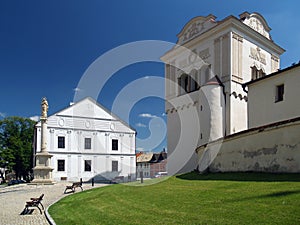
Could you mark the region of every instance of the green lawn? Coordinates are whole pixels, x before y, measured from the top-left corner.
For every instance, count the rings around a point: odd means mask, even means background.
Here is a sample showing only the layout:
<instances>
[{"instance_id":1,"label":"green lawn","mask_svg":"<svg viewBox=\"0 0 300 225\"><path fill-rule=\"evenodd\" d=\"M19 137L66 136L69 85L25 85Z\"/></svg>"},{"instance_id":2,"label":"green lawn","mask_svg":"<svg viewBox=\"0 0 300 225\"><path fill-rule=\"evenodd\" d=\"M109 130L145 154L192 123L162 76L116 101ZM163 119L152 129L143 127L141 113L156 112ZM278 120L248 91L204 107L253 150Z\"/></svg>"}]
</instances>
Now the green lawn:
<instances>
[{"instance_id":1,"label":"green lawn","mask_svg":"<svg viewBox=\"0 0 300 225\"><path fill-rule=\"evenodd\" d=\"M162 182L152 185L123 185L119 184L72 194L50 207L49 212L57 224L152 224L250 224L300 224L300 174L283 175L244 173L199 175L194 173L190 173L176 177L172 177Z\"/></svg>"}]
</instances>

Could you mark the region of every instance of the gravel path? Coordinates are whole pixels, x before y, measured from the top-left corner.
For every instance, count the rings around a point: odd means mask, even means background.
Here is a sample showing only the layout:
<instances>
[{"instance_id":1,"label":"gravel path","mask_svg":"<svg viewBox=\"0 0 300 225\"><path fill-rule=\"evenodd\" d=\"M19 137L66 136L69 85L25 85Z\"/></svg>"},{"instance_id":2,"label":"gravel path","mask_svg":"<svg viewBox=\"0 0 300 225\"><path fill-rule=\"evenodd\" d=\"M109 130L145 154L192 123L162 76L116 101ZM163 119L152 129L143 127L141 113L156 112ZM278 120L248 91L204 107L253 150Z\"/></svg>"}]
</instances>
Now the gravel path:
<instances>
[{"instance_id":1,"label":"gravel path","mask_svg":"<svg viewBox=\"0 0 300 225\"><path fill-rule=\"evenodd\" d=\"M34 209L31 214L20 215L23 210L25 206L26 201L29 201L31 197L38 197L42 194L45 194L44 198L42 202L45 208L45 209L51 204L55 202L68 194L64 194L64 192L66 185L71 185L68 183L59 183L52 185L32 185L22 184L5 187L0 187L0 202L1 206L0 215L0 225L17 225L21 224L28 225L49 225L44 213L44 211L42 215L36 207L31 208ZM92 188L91 184L83 184L83 189L87 190ZM104 186L107 184L95 184L94 188ZM77 192L81 191L79 187L75 190Z\"/></svg>"}]
</instances>

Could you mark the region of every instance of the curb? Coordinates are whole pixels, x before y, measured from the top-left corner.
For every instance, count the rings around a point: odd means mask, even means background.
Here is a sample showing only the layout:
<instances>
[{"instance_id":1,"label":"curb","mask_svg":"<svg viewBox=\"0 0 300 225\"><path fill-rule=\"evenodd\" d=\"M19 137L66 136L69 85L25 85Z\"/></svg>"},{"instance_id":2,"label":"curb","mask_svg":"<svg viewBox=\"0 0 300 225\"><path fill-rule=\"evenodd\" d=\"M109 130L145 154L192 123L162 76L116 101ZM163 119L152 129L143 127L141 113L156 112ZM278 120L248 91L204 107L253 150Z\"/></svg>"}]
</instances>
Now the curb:
<instances>
[{"instance_id":1,"label":"curb","mask_svg":"<svg viewBox=\"0 0 300 225\"><path fill-rule=\"evenodd\" d=\"M56 225L55 221L53 219L49 213L48 210L51 206L59 201L64 198L70 195L64 195L62 196L61 197L57 199L53 202L45 209L44 214L46 218L46 219L50 225ZM94 188L90 188L90 189L83 190L85 191L87 191ZM96 188L100 188L104 186L99 186L101 187L93 187Z\"/></svg>"},{"instance_id":2,"label":"curb","mask_svg":"<svg viewBox=\"0 0 300 225\"><path fill-rule=\"evenodd\" d=\"M47 220L50 225L56 225L55 221L53 219L48 212L48 209L50 206L60 200L57 200L57 201L53 203L47 207L44 213Z\"/></svg>"},{"instance_id":3,"label":"curb","mask_svg":"<svg viewBox=\"0 0 300 225\"><path fill-rule=\"evenodd\" d=\"M53 204L57 203L57 202L67 196L62 196L62 197L57 199L53 202L46 208L44 212L46 219L50 225L56 225L55 221L53 219L50 215L48 211L48 210Z\"/></svg>"}]
</instances>

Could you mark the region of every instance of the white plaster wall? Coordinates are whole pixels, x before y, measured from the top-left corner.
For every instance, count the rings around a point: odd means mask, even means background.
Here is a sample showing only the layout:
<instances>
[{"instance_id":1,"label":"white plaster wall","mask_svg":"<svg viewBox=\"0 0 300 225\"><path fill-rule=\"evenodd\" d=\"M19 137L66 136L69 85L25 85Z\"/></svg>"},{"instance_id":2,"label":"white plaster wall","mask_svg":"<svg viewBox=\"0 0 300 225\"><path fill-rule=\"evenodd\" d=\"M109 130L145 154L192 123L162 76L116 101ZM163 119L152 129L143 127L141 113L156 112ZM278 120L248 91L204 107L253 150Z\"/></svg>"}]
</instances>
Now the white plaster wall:
<instances>
[{"instance_id":1,"label":"white plaster wall","mask_svg":"<svg viewBox=\"0 0 300 225\"><path fill-rule=\"evenodd\" d=\"M69 152L76 152L80 153L84 152L89 153L93 153L126 154L135 154L135 134L128 134L109 132L103 132L80 130L72 130L57 128L48 128L47 135L48 145L48 151L52 153ZM58 139L59 135L65 137L65 148L58 148ZM40 152L40 145L41 131L39 127L37 129L37 152ZM91 138L91 149L84 149L84 138ZM117 139L119 144L118 151L112 151L112 139Z\"/></svg>"},{"instance_id":2,"label":"white plaster wall","mask_svg":"<svg viewBox=\"0 0 300 225\"><path fill-rule=\"evenodd\" d=\"M246 99L247 99L247 93L243 91L241 84L235 83L236 82L231 82L231 89L232 89L230 97L230 103L228 104L228 108L230 105L230 134L236 133L240 131L246 130L248 127L248 111L247 107L248 107Z\"/></svg>"},{"instance_id":3,"label":"white plaster wall","mask_svg":"<svg viewBox=\"0 0 300 225\"><path fill-rule=\"evenodd\" d=\"M297 67L266 79L253 83L248 86L249 125L250 128L259 126L267 124L297 117L300 115L300 106L299 101L300 91L299 86L300 88L300 67ZM279 102L275 102L276 90L276 86L284 83L284 100Z\"/></svg>"},{"instance_id":4,"label":"white plaster wall","mask_svg":"<svg viewBox=\"0 0 300 225\"><path fill-rule=\"evenodd\" d=\"M168 162L167 166L169 175L180 173L189 172L195 169L197 165L196 155L195 155L194 151L196 147L217 139L224 136L225 128L225 102L222 87L218 85L205 85L200 90L180 96L167 103L166 106L169 111L168 116Z\"/></svg>"},{"instance_id":5,"label":"white plaster wall","mask_svg":"<svg viewBox=\"0 0 300 225\"><path fill-rule=\"evenodd\" d=\"M52 175L55 181L60 181L62 176L71 181L78 181L81 177L85 182L93 177L97 178L102 174L111 179L117 176L122 176L127 177L131 174L132 180L135 179L136 166L135 147L135 131L117 119L113 117L90 99L83 100L77 104L73 105L62 111L49 117L48 119L47 140L47 151L54 156L51 159L51 164L54 169ZM41 151L40 141L41 139L41 133L40 122L36 127L36 153ZM115 173L111 173L111 161L114 159L119 161L119 171ZM65 171L57 171L57 159L65 159ZM92 160L92 172L84 172L84 160ZM58 148L58 136L65 136L65 148ZM84 149L84 138L91 138L91 149ZM119 145L117 151L112 151L112 139L117 139ZM82 118L75 116L83 116ZM72 113L75 115L68 115Z\"/></svg>"},{"instance_id":6,"label":"white plaster wall","mask_svg":"<svg viewBox=\"0 0 300 225\"><path fill-rule=\"evenodd\" d=\"M132 161L136 162L134 156L118 156L96 155L91 155L83 154L79 156L75 154L65 155L67 154L55 154L51 159L51 165L54 169L52 173L53 179L57 182L61 181L61 177L67 177L67 181L79 181L81 177L85 181L90 181L93 177L97 181L102 181L106 179L110 180L117 176L124 176L125 182L130 174L133 181L136 175L135 172L136 168ZM65 171L57 171L57 160L65 160ZM91 160L92 166L92 171L84 171L84 160ZM112 161L118 161L118 172L112 172Z\"/></svg>"},{"instance_id":7,"label":"white plaster wall","mask_svg":"<svg viewBox=\"0 0 300 225\"><path fill-rule=\"evenodd\" d=\"M218 85L206 85L200 89L199 96L200 98L200 102L205 102L204 107L208 108L207 109L206 113L208 118L206 118L209 122L209 126L205 126L205 122L204 124L200 123L201 131L203 133L209 137L205 140L212 141L222 137L224 137L225 131L225 101L222 87ZM208 142L203 142L199 144L201 145L206 143ZM199 117L201 118L202 116L200 113Z\"/></svg>"},{"instance_id":8,"label":"white plaster wall","mask_svg":"<svg viewBox=\"0 0 300 225\"><path fill-rule=\"evenodd\" d=\"M85 115L87 116L82 118L72 117L72 115L63 115L59 114L61 115L54 115L49 117L48 120L48 127L59 127L63 129L67 128L70 129L82 129L89 130L110 131L130 132L134 131L133 130L129 128L121 122L116 120L116 119L109 120L101 118L85 118L89 116L90 115ZM37 125L40 126L40 123Z\"/></svg>"},{"instance_id":9,"label":"white plaster wall","mask_svg":"<svg viewBox=\"0 0 300 225\"><path fill-rule=\"evenodd\" d=\"M80 131L81 130L71 131L51 128L52 130L52 134L48 128L48 149L49 153L54 155L51 159L51 164L54 169L52 175L54 180L60 181L62 177L67 177L68 181L75 181L81 178L85 181L89 180L93 177L97 176L104 173L106 177L111 179L115 176L124 176L126 179L130 174L132 180L135 179L136 162L135 155L135 135L129 134L110 133L107 135L103 132L89 132L84 130ZM110 174L111 167L111 157L115 157L119 162L119 173ZM84 172L84 160L92 160L93 172ZM84 137L88 137L92 138L92 149L84 149ZM65 171L57 171L57 159L61 159L65 160ZM65 136L65 148L57 148L57 142L58 136ZM117 152L112 150L111 141L113 139L118 139L119 144ZM37 129L37 152L40 152L40 143L41 133L38 127ZM106 157L109 157L110 164L107 165L109 170L105 167ZM49 143L53 143L51 149Z\"/></svg>"},{"instance_id":10,"label":"white plaster wall","mask_svg":"<svg viewBox=\"0 0 300 225\"><path fill-rule=\"evenodd\" d=\"M205 149L203 147L198 149L199 151L199 167L205 164L209 164L209 170L213 172L237 172L244 171L267 172L287 172L300 173L300 124L299 120L297 122L266 128L263 130L260 129L248 132L245 132L229 137L222 141L213 143ZM217 156L214 158L204 157L202 155L213 156Z\"/></svg>"},{"instance_id":11,"label":"white plaster wall","mask_svg":"<svg viewBox=\"0 0 300 225\"><path fill-rule=\"evenodd\" d=\"M197 146L199 140L200 134L199 125L198 106L193 104L198 100L198 92L194 92L192 93L183 95L170 101L166 103L166 107L173 110L169 111L167 115L168 141L168 162L167 166L168 174L171 175L179 173L189 172L195 169L197 165L196 162L197 162L194 151Z\"/></svg>"}]
</instances>

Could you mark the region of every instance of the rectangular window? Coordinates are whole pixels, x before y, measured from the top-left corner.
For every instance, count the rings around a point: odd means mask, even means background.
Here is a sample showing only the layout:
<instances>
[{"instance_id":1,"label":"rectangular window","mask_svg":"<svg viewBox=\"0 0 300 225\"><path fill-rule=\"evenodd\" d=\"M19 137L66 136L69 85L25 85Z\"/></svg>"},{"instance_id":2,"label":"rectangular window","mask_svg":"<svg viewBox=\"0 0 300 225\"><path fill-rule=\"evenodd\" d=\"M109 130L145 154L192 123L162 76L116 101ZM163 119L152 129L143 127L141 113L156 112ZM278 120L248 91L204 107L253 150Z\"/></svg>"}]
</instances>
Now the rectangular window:
<instances>
[{"instance_id":1,"label":"rectangular window","mask_svg":"<svg viewBox=\"0 0 300 225\"><path fill-rule=\"evenodd\" d=\"M283 101L284 91L284 84L276 86L276 93L275 102L278 102Z\"/></svg>"},{"instance_id":2,"label":"rectangular window","mask_svg":"<svg viewBox=\"0 0 300 225\"><path fill-rule=\"evenodd\" d=\"M91 160L85 160L84 163L84 171L88 172L91 171Z\"/></svg>"},{"instance_id":3,"label":"rectangular window","mask_svg":"<svg viewBox=\"0 0 300 225\"><path fill-rule=\"evenodd\" d=\"M57 171L65 171L65 160L57 160Z\"/></svg>"},{"instance_id":4,"label":"rectangular window","mask_svg":"<svg viewBox=\"0 0 300 225\"><path fill-rule=\"evenodd\" d=\"M83 145L85 145L85 149L91 149L91 138L85 138L84 141L85 144Z\"/></svg>"},{"instance_id":5,"label":"rectangular window","mask_svg":"<svg viewBox=\"0 0 300 225\"><path fill-rule=\"evenodd\" d=\"M112 172L118 172L118 161L112 161Z\"/></svg>"},{"instance_id":6,"label":"rectangular window","mask_svg":"<svg viewBox=\"0 0 300 225\"><path fill-rule=\"evenodd\" d=\"M113 150L117 151L118 149L118 140L116 139L112 139L112 150Z\"/></svg>"},{"instance_id":7,"label":"rectangular window","mask_svg":"<svg viewBox=\"0 0 300 225\"><path fill-rule=\"evenodd\" d=\"M65 137L63 136L59 136L58 139L58 148L65 148Z\"/></svg>"}]
</instances>

